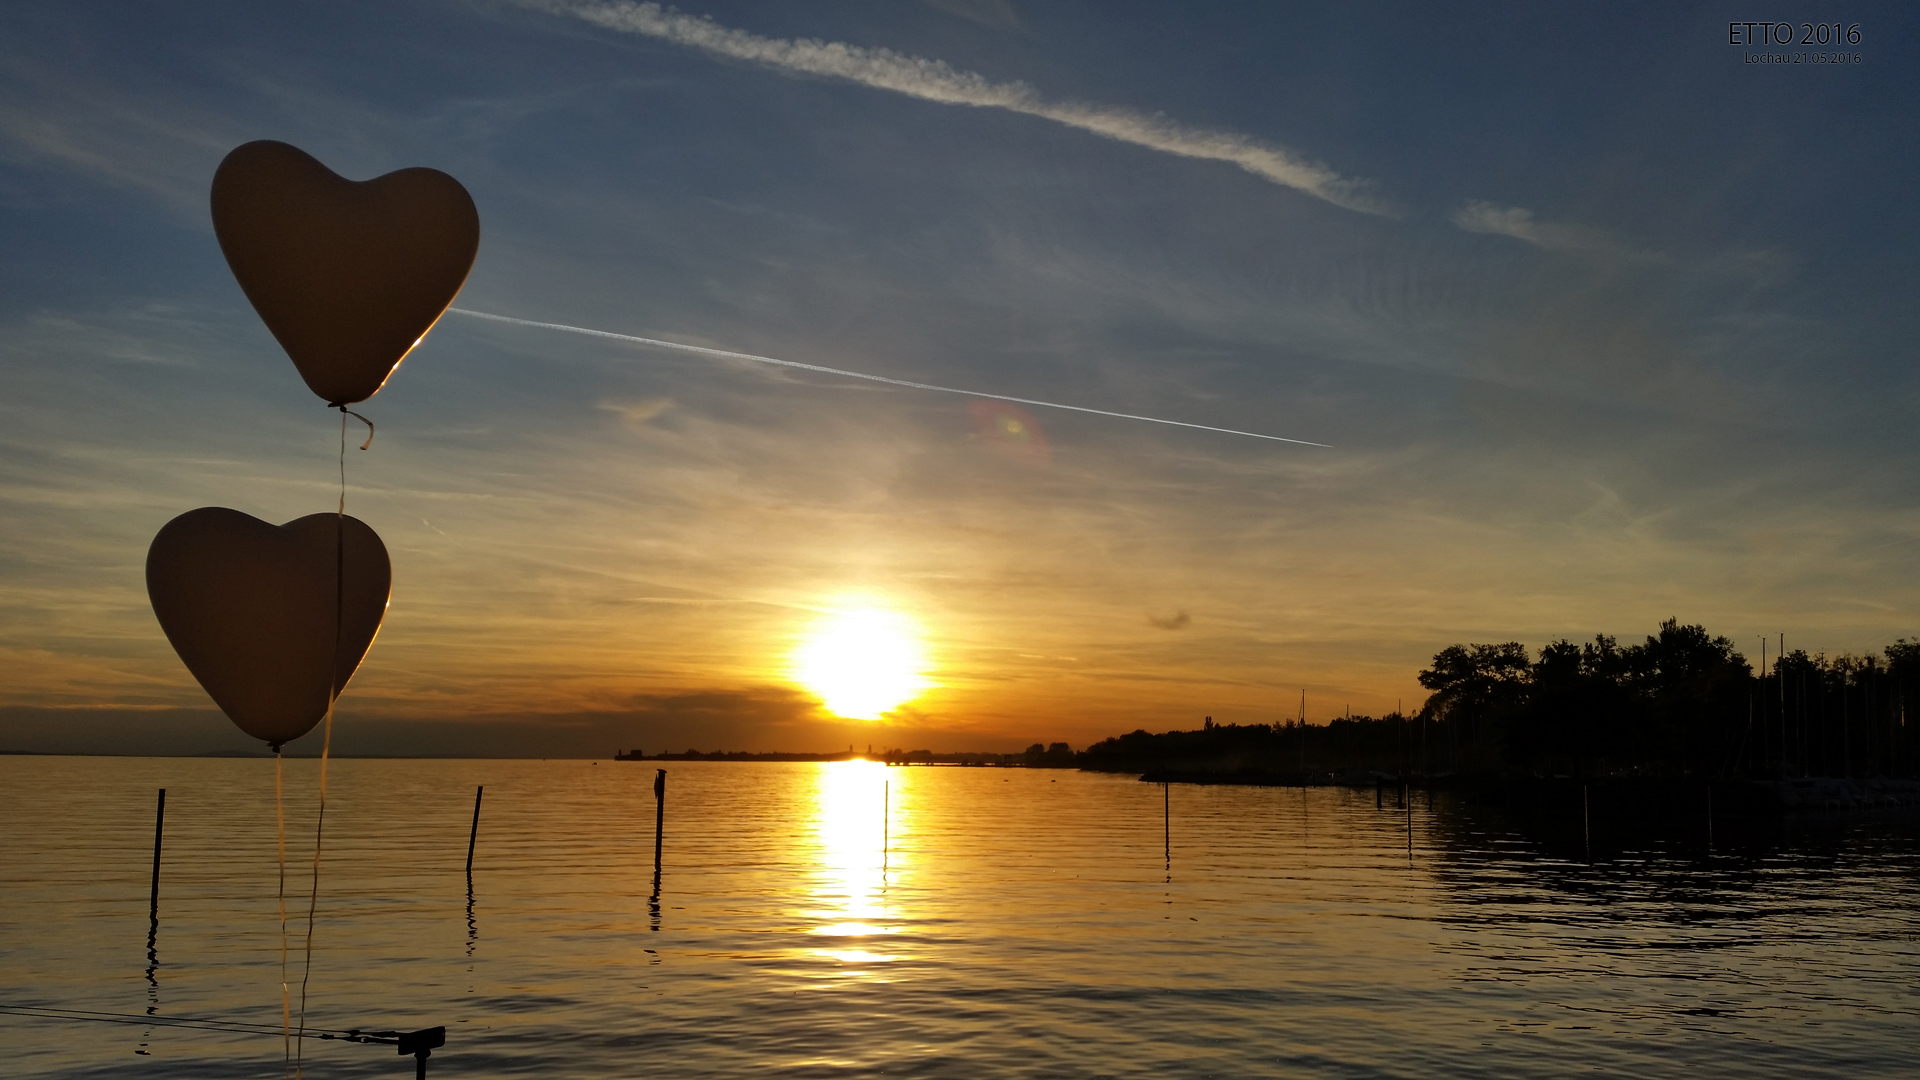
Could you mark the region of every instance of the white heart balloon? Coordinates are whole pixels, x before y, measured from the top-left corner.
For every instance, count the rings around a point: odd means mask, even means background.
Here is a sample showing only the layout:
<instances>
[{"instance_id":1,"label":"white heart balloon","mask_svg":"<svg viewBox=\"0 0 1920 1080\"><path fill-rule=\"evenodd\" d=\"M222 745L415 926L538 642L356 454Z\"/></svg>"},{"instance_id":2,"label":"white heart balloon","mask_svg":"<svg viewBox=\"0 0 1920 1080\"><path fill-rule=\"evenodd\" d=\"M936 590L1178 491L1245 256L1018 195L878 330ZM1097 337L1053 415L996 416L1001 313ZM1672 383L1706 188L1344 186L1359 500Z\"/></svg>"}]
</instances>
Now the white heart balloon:
<instances>
[{"instance_id":1,"label":"white heart balloon","mask_svg":"<svg viewBox=\"0 0 1920 1080\"><path fill-rule=\"evenodd\" d=\"M242 731L277 747L310 731L351 677L378 632L390 595L391 566L379 536L358 518L316 513L278 527L232 509L205 506L177 517L162 528L150 545L145 572L154 614L185 665L221 709Z\"/></svg>"}]
</instances>

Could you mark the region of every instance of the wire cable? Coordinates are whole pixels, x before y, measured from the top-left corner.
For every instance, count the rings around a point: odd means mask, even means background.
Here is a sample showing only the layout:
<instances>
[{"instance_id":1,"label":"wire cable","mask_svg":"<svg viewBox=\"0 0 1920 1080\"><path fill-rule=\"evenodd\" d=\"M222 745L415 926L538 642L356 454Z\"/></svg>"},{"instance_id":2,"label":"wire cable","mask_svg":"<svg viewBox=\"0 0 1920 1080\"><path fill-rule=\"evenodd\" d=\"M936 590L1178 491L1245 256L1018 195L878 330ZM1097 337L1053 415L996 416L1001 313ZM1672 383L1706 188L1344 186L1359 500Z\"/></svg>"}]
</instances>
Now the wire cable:
<instances>
[{"instance_id":1,"label":"wire cable","mask_svg":"<svg viewBox=\"0 0 1920 1080\"><path fill-rule=\"evenodd\" d=\"M234 1034L269 1036L284 1035L283 1030L270 1024L202 1017L130 1014L49 1006L41 1006L0 1003L0 1015L13 1015L27 1018L166 1027ZM309 1028L291 1036L295 1038L364 1043L392 1044L404 1033L389 1030Z\"/></svg>"}]
</instances>

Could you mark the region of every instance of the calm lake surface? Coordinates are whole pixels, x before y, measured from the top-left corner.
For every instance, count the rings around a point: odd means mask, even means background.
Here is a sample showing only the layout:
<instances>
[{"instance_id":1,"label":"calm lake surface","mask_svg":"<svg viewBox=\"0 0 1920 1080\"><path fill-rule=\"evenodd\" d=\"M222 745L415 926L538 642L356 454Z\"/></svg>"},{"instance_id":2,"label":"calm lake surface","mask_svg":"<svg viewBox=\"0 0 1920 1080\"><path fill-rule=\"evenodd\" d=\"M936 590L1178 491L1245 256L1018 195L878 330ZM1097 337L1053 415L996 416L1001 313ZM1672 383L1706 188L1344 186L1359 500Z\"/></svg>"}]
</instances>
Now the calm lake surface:
<instances>
[{"instance_id":1,"label":"calm lake surface","mask_svg":"<svg viewBox=\"0 0 1920 1080\"><path fill-rule=\"evenodd\" d=\"M429 1076L1472 1077L1622 1075L1909 1077L1920 1073L1920 830L1911 816L1836 815L1744 830L1722 821L1710 850L1703 819L1637 838L1594 822L1591 865L1575 817L1570 831L1416 794L1410 813L1366 790L1172 787L1069 771L669 762L664 870L654 896L652 762L333 761L308 996L309 1025L337 1029L449 1029ZM281 1024L273 762L268 760L0 758L0 1004ZM7 1076L269 1077L283 1069L280 1036L0 1014L0 1048ZM312 851L317 762L286 762L292 991L297 1009ZM315 1077L412 1076L392 1047L308 1040L304 1072ZM168 788L159 918L149 978L149 894L155 788ZM486 785L470 896L464 866L475 785Z\"/></svg>"}]
</instances>

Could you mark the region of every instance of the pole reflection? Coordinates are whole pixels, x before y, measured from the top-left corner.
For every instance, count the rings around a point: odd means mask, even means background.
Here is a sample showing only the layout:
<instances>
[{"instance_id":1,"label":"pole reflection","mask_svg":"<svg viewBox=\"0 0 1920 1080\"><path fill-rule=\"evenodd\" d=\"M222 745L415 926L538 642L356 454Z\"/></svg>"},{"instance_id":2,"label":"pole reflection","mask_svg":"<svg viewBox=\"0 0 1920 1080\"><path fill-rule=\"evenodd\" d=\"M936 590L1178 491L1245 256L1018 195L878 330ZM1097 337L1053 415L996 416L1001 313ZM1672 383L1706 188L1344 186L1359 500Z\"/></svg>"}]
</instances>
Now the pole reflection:
<instances>
[{"instance_id":1,"label":"pole reflection","mask_svg":"<svg viewBox=\"0 0 1920 1080\"><path fill-rule=\"evenodd\" d=\"M656 807L655 859L651 893L649 899L649 929L657 933L661 928L661 908L660 899L663 867L664 805L667 773L666 769L657 769L653 784Z\"/></svg>"},{"instance_id":2,"label":"pole reflection","mask_svg":"<svg viewBox=\"0 0 1920 1080\"><path fill-rule=\"evenodd\" d=\"M160 965L157 954L158 912L161 860L163 842L166 789L161 787L158 791L150 902L150 921L147 949L148 966L145 970L148 1002L145 1014L152 1016L158 1013L158 991L157 970ZM153 1031L149 1026L135 1052L139 1056L150 1056L149 1046Z\"/></svg>"},{"instance_id":3,"label":"pole reflection","mask_svg":"<svg viewBox=\"0 0 1920 1080\"><path fill-rule=\"evenodd\" d=\"M657 933L661 928L661 885L662 877L660 868L657 864L652 881L652 891L648 899L649 911L649 930Z\"/></svg>"},{"instance_id":4,"label":"pole reflection","mask_svg":"<svg viewBox=\"0 0 1920 1080\"><path fill-rule=\"evenodd\" d=\"M897 932L885 892L891 859L887 850L893 829L887 815L904 816L903 807L890 798L887 766L877 762L857 761L823 763L816 774L813 827L816 858L806 914L813 934L833 940L814 950L816 955L851 964L886 962L898 958L886 949L885 936Z\"/></svg>"},{"instance_id":5,"label":"pole reflection","mask_svg":"<svg viewBox=\"0 0 1920 1080\"><path fill-rule=\"evenodd\" d=\"M149 1016L157 1015L158 1005L158 993L157 970L160 965L157 955L157 940L158 926L157 898L150 912L150 926L147 941L147 953L148 965L145 971L148 1003L144 1013ZM135 1052L138 1056L151 1056L149 1048L153 1033L153 1027L147 1027Z\"/></svg>"}]
</instances>

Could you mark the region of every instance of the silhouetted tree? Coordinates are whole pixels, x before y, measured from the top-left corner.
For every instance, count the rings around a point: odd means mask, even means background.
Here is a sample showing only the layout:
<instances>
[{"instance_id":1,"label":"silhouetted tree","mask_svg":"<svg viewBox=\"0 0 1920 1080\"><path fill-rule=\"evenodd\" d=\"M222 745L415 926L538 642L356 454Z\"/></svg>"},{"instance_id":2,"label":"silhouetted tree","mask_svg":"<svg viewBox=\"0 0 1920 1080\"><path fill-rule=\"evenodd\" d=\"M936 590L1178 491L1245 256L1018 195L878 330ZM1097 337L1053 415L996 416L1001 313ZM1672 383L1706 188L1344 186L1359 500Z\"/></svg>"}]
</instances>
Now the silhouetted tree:
<instances>
[{"instance_id":1,"label":"silhouetted tree","mask_svg":"<svg viewBox=\"0 0 1920 1080\"><path fill-rule=\"evenodd\" d=\"M1803 650L1796 650L1775 660L1770 686L1763 682L1760 691L1769 695L1776 708L1783 710L1783 721L1780 725L1787 743L1786 757L1791 771L1803 775L1826 770L1823 740L1826 733L1821 705L1829 677L1825 655L1812 656Z\"/></svg>"},{"instance_id":2,"label":"silhouetted tree","mask_svg":"<svg viewBox=\"0 0 1920 1080\"><path fill-rule=\"evenodd\" d=\"M1093 769L1149 768L1319 776L1360 771L1549 772L1601 775L1635 772L1673 776L1910 775L1920 771L1920 744L1908 724L1909 701L1920 712L1920 640L1899 639L1879 656L1787 654L1757 677L1730 640L1670 617L1644 643L1623 647L1606 634L1578 646L1564 638L1544 646L1535 660L1521 643L1453 645L1439 651L1418 679L1432 693L1411 725L1401 717L1339 717L1324 724L1215 724L1209 716L1201 729L1153 734L1140 730L1094 744L1073 759ZM1032 746L1028 763L1051 763L1060 747Z\"/></svg>"},{"instance_id":3,"label":"silhouetted tree","mask_svg":"<svg viewBox=\"0 0 1920 1080\"><path fill-rule=\"evenodd\" d=\"M1507 719L1525 705L1531 667L1526 647L1517 643L1452 645L1435 655L1432 667L1418 674L1420 685L1433 691L1420 714L1444 722L1456 746L1482 750L1497 745Z\"/></svg>"},{"instance_id":4,"label":"silhouetted tree","mask_svg":"<svg viewBox=\"0 0 1920 1080\"><path fill-rule=\"evenodd\" d=\"M1728 638L1710 636L1701 625L1681 625L1672 617L1661 624L1659 635L1647 637L1645 644L1623 650L1628 689L1646 705L1640 730L1627 733L1641 748L1641 760L1696 774L1710 775L1728 768L1745 728L1753 690L1750 666Z\"/></svg>"},{"instance_id":5,"label":"silhouetted tree","mask_svg":"<svg viewBox=\"0 0 1920 1080\"><path fill-rule=\"evenodd\" d=\"M1620 755L1623 729L1637 726L1637 704L1625 688L1626 658L1612 637L1601 634L1592 642L1577 646L1563 638L1543 648L1530 673L1531 684L1525 708L1516 715L1507 735L1511 762L1530 769L1567 770L1582 776Z\"/></svg>"},{"instance_id":6,"label":"silhouetted tree","mask_svg":"<svg viewBox=\"0 0 1920 1080\"><path fill-rule=\"evenodd\" d=\"M1920 764L1916 757L1916 742L1909 717L1910 711L1920 711L1920 642L1902 638L1886 648L1887 671L1892 692L1895 717L1894 726L1896 742L1893 758L1897 765L1893 772L1910 776Z\"/></svg>"}]
</instances>

